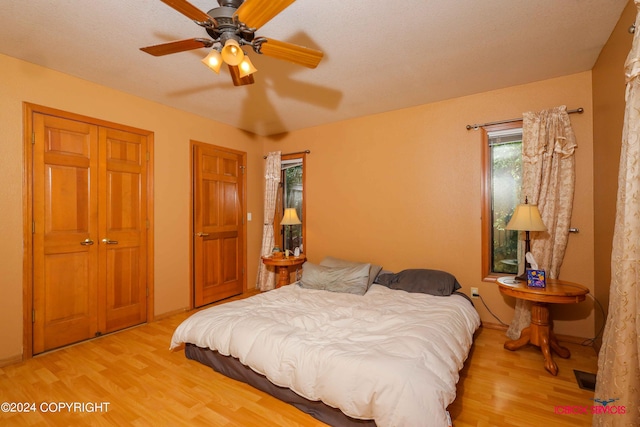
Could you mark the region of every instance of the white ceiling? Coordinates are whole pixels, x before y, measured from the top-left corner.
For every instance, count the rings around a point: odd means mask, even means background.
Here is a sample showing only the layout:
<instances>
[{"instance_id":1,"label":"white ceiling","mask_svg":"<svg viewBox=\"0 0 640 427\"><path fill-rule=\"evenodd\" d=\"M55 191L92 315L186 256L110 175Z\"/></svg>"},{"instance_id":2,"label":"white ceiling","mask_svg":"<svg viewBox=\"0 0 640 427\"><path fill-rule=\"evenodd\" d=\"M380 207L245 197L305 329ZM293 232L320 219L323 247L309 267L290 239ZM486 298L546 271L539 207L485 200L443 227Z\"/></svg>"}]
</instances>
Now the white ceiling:
<instances>
[{"instance_id":1,"label":"white ceiling","mask_svg":"<svg viewBox=\"0 0 640 427\"><path fill-rule=\"evenodd\" d=\"M226 69L217 76L199 61L209 50L199 49L156 58L140 51L140 47L207 35L202 28L159 0L0 0L0 53L37 64L262 135L270 135L555 77L590 70L617 22L628 0L412 0L399 1L365 0L298 0L261 28L256 34L321 50L326 54L316 70L249 53L257 70L254 85L234 87ZM192 4L205 11L218 6L216 0L191 0Z\"/></svg>"}]
</instances>

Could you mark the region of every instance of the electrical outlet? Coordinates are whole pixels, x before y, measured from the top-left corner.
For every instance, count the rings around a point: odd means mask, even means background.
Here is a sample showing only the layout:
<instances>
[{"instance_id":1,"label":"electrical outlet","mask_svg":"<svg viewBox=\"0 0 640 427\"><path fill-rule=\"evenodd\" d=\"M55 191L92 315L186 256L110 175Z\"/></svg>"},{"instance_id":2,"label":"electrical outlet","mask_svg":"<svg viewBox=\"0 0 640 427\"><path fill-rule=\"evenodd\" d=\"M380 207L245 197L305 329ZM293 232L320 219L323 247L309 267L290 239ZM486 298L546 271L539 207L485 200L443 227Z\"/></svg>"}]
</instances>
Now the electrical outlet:
<instances>
[{"instance_id":1,"label":"electrical outlet","mask_svg":"<svg viewBox=\"0 0 640 427\"><path fill-rule=\"evenodd\" d=\"M478 288L474 287L472 287L471 290L471 297L474 298L478 298L479 296L479 292Z\"/></svg>"}]
</instances>

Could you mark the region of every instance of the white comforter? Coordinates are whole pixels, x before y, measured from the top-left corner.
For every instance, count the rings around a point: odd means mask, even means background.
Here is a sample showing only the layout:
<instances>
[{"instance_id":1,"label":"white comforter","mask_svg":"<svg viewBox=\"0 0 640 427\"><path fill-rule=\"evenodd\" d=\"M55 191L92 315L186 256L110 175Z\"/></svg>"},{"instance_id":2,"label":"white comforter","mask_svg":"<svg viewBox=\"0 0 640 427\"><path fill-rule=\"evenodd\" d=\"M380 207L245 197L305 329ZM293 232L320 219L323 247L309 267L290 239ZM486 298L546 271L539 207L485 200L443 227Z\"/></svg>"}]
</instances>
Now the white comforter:
<instances>
[{"instance_id":1,"label":"white comforter","mask_svg":"<svg viewBox=\"0 0 640 427\"><path fill-rule=\"evenodd\" d=\"M478 313L467 300L460 296L440 297L394 290L374 284L364 296L301 288L293 284L249 298L231 302L198 312L183 322L173 334L171 349L182 343L192 343L236 358L277 385L287 387L309 400L320 400L354 418L375 420L377 426L447 426L446 407L455 400L457 380L471 345L473 333L480 325Z\"/></svg>"}]
</instances>

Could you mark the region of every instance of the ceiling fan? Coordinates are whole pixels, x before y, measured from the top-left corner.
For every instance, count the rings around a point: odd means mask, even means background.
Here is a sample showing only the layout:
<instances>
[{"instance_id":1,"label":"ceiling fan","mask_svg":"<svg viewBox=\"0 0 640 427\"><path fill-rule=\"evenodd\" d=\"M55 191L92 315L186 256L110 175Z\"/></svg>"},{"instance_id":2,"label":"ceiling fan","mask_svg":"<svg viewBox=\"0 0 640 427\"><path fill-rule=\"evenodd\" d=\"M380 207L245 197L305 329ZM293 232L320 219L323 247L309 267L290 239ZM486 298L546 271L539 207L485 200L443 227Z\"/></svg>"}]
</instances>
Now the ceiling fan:
<instances>
[{"instance_id":1,"label":"ceiling fan","mask_svg":"<svg viewBox=\"0 0 640 427\"><path fill-rule=\"evenodd\" d=\"M257 71L241 46L250 46L256 53L287 61L310 68L316 68L323 56L323 52L305 47L264 37L256 37L254 32L296 0L218 0L219 6L205 13L185 0L160 0L192 20L205 29L211 39L203 38L193 38L140 48L143 52L156 56L161 56L205 47L213 50L201 61L218 73L223 62L227 64L235 87L254 83L253 73Z\"/></svg>"}]
</instances>

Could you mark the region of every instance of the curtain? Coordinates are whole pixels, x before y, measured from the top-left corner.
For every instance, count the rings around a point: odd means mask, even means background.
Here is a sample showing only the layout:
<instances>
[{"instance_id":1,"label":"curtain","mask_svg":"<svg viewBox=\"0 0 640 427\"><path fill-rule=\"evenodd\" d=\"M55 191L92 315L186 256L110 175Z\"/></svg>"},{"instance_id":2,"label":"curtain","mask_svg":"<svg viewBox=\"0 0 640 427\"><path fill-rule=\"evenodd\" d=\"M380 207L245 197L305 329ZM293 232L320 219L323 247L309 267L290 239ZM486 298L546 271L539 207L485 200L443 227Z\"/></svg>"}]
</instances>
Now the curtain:
<instances>
[{"instance_id":1,"label":"curtain","mask_svg":"<svg viewBox=\"0 0 640 427\"><path fill-rule=\"evenodd\" d=\"M568 241L575 183L575 158L574 153L576 146L575 137L565 105L538 112L528 112L523 114L523 169L522 194L527 197L530 204L537 204L547 231L541 232L531 232L531 251L540 268L546 270L549 278L558 278ZM506 335L513 340L519 338L522 330L531 323L530 302L517 299L514 316ZM521 262L521 272L524 266Z\"/></svg>"},{"instance_id":2,"label":"curtain","mask_svg":"<svg viewBox=\"0 0 640 427\"><path fill-rule=\"evenodd\" d=\"M617 415L593 415L593 426L640 426L640 362L639 358L640 344L640 307L638 303L640 292L638 286L640 279L640 79L640 19L637 14L633 43L625 65L626 82L626 103L618 181L617 201L611 264L612 273L608 314L598 361L598 369L595 393L595 399L604 400L616 399L611 405L625 406L625 413ZM635 0L636 7L640 10L640 0Z\"/></svg>"},{"instance_id":3,"label":"curtain","mask_svg":"<svg viewBox=\"0 0 640 427\"><path fill-rule=\"evenodd\" d=\"M275 241L273 228L276 206L277 192L281 174L281 151L268 153L265 169L264 215L264 220L262 244L260 256L265 256L269 255L273 249ZM262 291L270 290L275 288L275 272L270 270L263 264L260 258L259 263L256 288Z\"/></svg>"}]
</instances>

